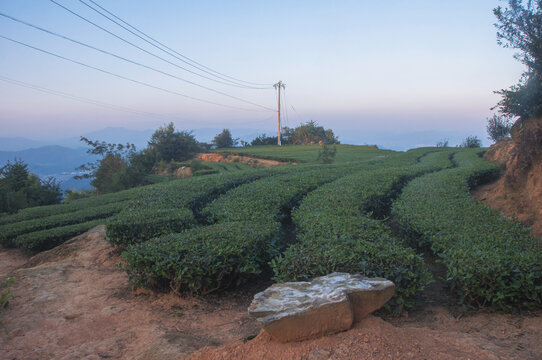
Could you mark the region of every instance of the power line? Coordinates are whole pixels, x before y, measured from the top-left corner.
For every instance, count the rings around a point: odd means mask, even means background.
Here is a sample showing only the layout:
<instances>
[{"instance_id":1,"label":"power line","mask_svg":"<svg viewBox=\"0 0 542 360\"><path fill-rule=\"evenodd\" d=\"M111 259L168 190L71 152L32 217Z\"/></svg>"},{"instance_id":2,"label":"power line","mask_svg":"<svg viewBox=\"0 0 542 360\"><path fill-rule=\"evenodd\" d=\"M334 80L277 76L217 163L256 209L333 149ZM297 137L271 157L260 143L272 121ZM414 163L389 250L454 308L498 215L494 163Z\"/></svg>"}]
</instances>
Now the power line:
<instances>
[{"instance_id":1,"label":"power line","mask_svg":"<svg viewBox=\"0 0 542 360\"><path fill-rule=\"evenodd\" d=\"M94 7L82 0L78 0L83 4L115 24L156 48L162 51L184 63L210 75L218 78L222 80L230 82L240 87L244 87L252 89L271 89L273 84L264 84L245 81L226 75L201 64L174 50L145 33L122 19L113 13L92 0L88 0L90 2L117 20L113 19ZM252 85L250 86L239 84L239 82ZM121 25L118 21L125 24Z\"/></svg>"},{"instance_id":2,"label":"power line","mask_svg":"<svg viewBox=\"0 0 542 360\"><path fill-rule=\"evenodd\" d=\"M27 88L68 99L112 109L120 111L132 113L142 115L148 115L162 117L168 117L166 115L148 112L138 110L95 100L74 95L47 88L32 84L27 83L14 79L0 75L0 81Z\"/></svg>"},{"instance_id":3,"label":"power line","mask_svg":"<svg viewBox=\"0 0 542 360\"><path fill-rule=\"evenodd\" d=\"M227 85L234 86L234 85L210 78L192 71L183 67L164 58L151 52L116 34L88 19L54 0L48 0L51 2L72 14L86 22L92 25L122 41L144 52L149 55L161 60L169 64L185 71L189 72L193 74L207 79L213 81ZM209 90L210 88L206 87L202 85L195 85L205 88ZM247 87L243 86L237 85L237 87ZM218 89L213 91L218 92Z\"/></svg>"},{"instance_id":4,"label":"power line","mask_svg":"<svg viewBox=\"0 0 542 360\"><path fill-rule=\"evenodd\" d=\"M96 47L71 38L43 28L5 14L0 12L0 15L11 20L25 25L49 34L80 45L94 50L119 59L133 64L165 75L176 79L205 89L234 99L242 102L268 110L275 111L272 109L255 103L220 91L210 88L204 86L155 68L138 62Z\"/></svg>"},{"instance_id":5,"label":"power line","mask_svg":"<svg viewBox=\"0 0 542 360\"><path fill-rule=\"evenodd\" d=\"M214 105L238 110L247 111L261 111L263 110L250 109L227 105L211 101L198 98L167 89L121 75L72 59L34 46L27 44L5 36L1 35L0 34L0 38L4 39L46 54L77 64L81 66L95 70L112 76L155 89L172 94L187 98L193 100Z\"/></svg>"}]
</instances>

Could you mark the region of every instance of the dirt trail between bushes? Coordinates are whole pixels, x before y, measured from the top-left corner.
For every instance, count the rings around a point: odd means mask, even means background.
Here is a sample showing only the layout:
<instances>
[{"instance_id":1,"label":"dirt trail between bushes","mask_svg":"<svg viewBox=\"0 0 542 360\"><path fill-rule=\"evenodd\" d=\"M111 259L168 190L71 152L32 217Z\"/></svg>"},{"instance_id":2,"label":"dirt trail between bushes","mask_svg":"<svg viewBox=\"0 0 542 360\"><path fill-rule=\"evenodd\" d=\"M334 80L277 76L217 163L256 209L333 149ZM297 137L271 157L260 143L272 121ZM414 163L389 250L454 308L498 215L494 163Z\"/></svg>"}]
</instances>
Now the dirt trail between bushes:
<instances>
[{"instance_id":1,"label":"dirt trail between bushes","mask_svg":"<svg viewBox=\"0 0 542 360\"><path fill-rule=\"evenodd\" d=\"M0 279L10 276L15 276L15 284L10 287L15 296L9 308L0 312L0 359L183 359L192 357L196 359L542 359L542 312L517 315L480 312L457 319L449 307L427 302L416 310L397 318L371 316L348 331L319 339L289 344L273 343L264 332L245 343L244 339L259 332L259 325L247 315L246 310L254 293L269 285L262 284L228 293L200 298L132 291L126 275L118 265L122 260L104 240L104 227L100 226L52 250L30 257L17 250L0 250Z\"/></svg>"}]
</instances>

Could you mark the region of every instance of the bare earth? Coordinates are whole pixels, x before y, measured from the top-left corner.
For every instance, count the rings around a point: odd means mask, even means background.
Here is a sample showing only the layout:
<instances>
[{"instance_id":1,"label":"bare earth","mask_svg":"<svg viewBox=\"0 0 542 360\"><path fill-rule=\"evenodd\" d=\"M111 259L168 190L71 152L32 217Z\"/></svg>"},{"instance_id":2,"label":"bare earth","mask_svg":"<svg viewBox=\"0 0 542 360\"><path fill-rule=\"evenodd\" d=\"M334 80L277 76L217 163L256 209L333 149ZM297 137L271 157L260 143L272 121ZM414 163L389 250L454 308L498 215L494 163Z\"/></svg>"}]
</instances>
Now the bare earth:
<instances>
[{"instance_id":1,"label":"bare earth","mask_svg":"<svg viewBox=\"0 0 542 360\"><path fill-rule=\"evenodd\" d=\"M121 259L104 240L104 227L100 226L55 249L30 258L19 251L0 249L0 278L15 276L16 282L12 287L15 298L8 309L0 312L0 359L183 359L192 356L196 359L511 359L542 359L542 313L514 315L486 313L482 312L456 319L446 306L432 305L397 318L380 318L372 315L349 331L319 339L290 344L280 344L270 341L265 332L244 344L244 339L259 332L259 325L247 315L246 310L254 293L267 285L205 298L181 298L174 295L132 291L126 275L118 265Z\"/></svg>"}]
</instances>

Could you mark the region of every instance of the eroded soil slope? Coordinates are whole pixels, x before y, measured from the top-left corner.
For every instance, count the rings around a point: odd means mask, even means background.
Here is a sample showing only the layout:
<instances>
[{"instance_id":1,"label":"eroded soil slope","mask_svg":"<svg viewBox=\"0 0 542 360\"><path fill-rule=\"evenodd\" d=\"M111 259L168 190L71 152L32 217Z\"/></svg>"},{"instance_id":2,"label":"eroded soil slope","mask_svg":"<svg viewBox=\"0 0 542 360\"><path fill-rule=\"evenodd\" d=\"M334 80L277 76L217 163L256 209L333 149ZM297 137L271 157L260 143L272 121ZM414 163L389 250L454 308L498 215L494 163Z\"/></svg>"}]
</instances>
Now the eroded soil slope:
<instances>
[{"instance_id":1,"label":"eroded soil slope","mask_svg":"<svg viewBox=\"0 0 542 360\"><path fill-rule=\"evenodd\" d=\"M273 343L264 333L245 343L242 339L259 332L259 326L248 316L246 311L253 294L269 284L260 284L248 289L202 298L181 298L174 295L133 292L126 275L117 265L121 259L104 240L104 227L100 226L52 250L30 258L17 251L0 250L0 278L13 274L17 282L11 287L16 297L7 310L0 312L0 359L185 359L192 355L197 359L512 359L542 359L542 313L516 315L480 313L456 319L448 308L439 304L427 306L398 318L382 318L371 316L349 331L314 340L290 344Z\"/></svg>"},{"instance_id":2,"label":"eroded soil slope","mask_svg":"<svg viewBox=\"0 0 542 360\"><path fill-rule=\"evenodd\" d=\"M512 138L503 140L491 146L484 156L487 160L500 164L503 169L504 175L496 182L481 187L473 191L473 197L498 210L507 217L513 218L532 228L532 233L542 239L542 118L540 119L531 119L515 124L511 132Z\"/></svg>"}]
</instances>

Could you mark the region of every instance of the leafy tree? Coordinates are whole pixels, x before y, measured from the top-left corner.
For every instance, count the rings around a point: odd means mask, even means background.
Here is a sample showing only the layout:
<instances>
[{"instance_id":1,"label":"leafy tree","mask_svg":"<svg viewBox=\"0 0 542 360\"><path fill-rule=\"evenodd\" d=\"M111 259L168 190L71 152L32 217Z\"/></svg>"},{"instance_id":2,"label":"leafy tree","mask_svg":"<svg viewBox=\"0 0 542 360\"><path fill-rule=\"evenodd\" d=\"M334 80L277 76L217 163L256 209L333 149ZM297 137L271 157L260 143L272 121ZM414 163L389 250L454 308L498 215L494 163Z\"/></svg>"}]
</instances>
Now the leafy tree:
<instances>
[{"instance_id":1,"label":"leafy tree","mask_svg":"<svg viewBox=\"0 0 542 360\"><path fill-rule=\"evenodd\" d=\"M212 142L217 148L230 148L234 146L238 143L238 139L233 139L231 133L229 129L223 129L223 131L219 134L215 136Z\"/></svg>"},{"instance_id":2,"label":"leafy tree","mask_svg":"<svg viewBox=\"0 0 542 360\"><path fill-rule=\"evenodd\" d=\"M201 150L192 132L186 131L175 131L173 123L169 123L167 126L161 127L153 134L148 144L148 148L155 154L155 163L163 160L168 162L172 160L177 161L184 161L190 159Z\"/></svg>"},{"instance_id":3,"label":"leafy tree","mask_svg":"<svg viewBox=\"0 0 542 360\"><path fill-rule=\"evenodd\" d=\"M329 129L325 130L322 126L318 126L317 123L311 120L311 121L301 125L296 128L291 136L291 142L294 144L316 144L322 142L325 144L339 144L338 138L334 136L333 131Z\"/></svg>"},{"instance_id":4,"label":"leafy tree","mask_svg":"<svg viewBox=\"0 0 542 360\"><path fill-rule=\"evenodd\" d=\"M460 147L467 148L477 148L481 147L481 140L479 139L475 136L467 136L469 137L465 138L460 146Z\"/></svg>"},{"instance_id":5,"label":"leafy tree","mask_svg":"<svg viewBox=\"0 0 542 360\"><path fill-rule=\"evenodd\" d=\"M182 161L192 158L201 149L191 132L175 131L174 125L172 123L160 128L152 135L147 148L137 153L134 144L112 144L101 141L93 141L81 136L81 140L91 147L86 153L102 156L96 162L83 165L77 170L84 170L84 174L76 176L75 178L92 178L91 184L100 193L114 192L149 183L149 175L161 164L165 167L177 161Z\"/></svg>"},{"instance_id":6,"label":"leafy tree","mask_svg":"<svg viewBox=\"0 0 542 360\"><path fill-rule=\"evenodd\" d=\"M444 139L442 140L438 142L437 141L436 147L443 148L445 148L449 146L449 142L448 139Z\"/></svg>"},{"instance_id":7,"label":"leafy tree","mask_svg":"<svg viewBox=\"0 0 542 360\"><path fill-rule=\"evenodd\" d=\"M277 136L273 137L269 137L265 134L262 134L254 139L251 143L252 146L265 145L276 145L278 142L278 138ZM283 143L288 143L284 141L283 141Z\"/></svg>"},{"instance_id":8,"label":"leafy tree","mask_svg":"<svg viewBox=\"0 0 542 360\"><path fill-rule=\"evenodd\" d=\"M31 173L28 169L28 165L20 160L15 159L12 164L9 160L6 165L0 169L0 213L4 212L13 213L19 210L27 207L60 203L62 199L62 194L59 183L52 177L45 180L40 180L39 177Z\"/></svg>"},{"instance_id":9,"label":"leafy tree","mask_svg":"<svg viewBox=\"0 0 542 360\"><path fill-rule=\"evenodd\" d=\"M80 140L90 146L86 153L101 156L101 158L94 162L82 165L76 169L85 172L81 175L78 175L73 178L78 179L88 178L93 179L90 184L100 193L105 193L117 191L130 187L130 180L125 176L120 175L125 174L129 163L129 159L136 151L135 145L127 143L127 145L107 143L103 141L94 141L82 136Z\"/></svg>"},{"instance_id":10,"label":"leafy tree","mask_svg":"<svg viewBox=\"0 0 542 360\"><path fill-rule=\"evenodd\" d=\"M338 144L340 143L337 136L336 137L331 129L325 129L312 120L295 128L283 127L281 130L281 140L282 144L293 144L297 145L301 144L305 145L310 144ZM263 134L253 140L251 144L254 145L273 145L277 144L278 140L277 136L269 137Z\"/></svg>"},{"instance_id":11,"label":"leafy tree","mask_svg":"<svg viewBox=\"0 0 542 360\"><path fill-rule=\"evenodd\" d=\"M323 148L318 152L317 161L320 161L325 164L329 164L333 162L336 152L336 146L330 147L329 145L325 144L321 147Z\"/></svg>"},{"instance_id":12,"label":"leafy tree","mask_svg":"<svg viewBox=\"0 0 542 360\"><path fill-rule=\"evenodd\" d=\"M498 22L494 25L498 28L497 37L498 43L506 48L511 48L519 50L514 57L528 68L523 74L518 84L512 86L508 89L503 89L496 92L503 97L497 105L501 113L522 119L541 116L542 112L542 0L508 0L508 8L497 7L493 10Z\"/></svg>"},{"instance_id":13,"label":"leafy tree","mask_svg":"<svg viewBox=\"0 0 542 360\"><path fill-rule=\"evenodd\" d=\"M509 136L512 124L511 119L512 118L501 115L494 114L493 116L487 119L487 124L486 128L489 136L488 138L492 141L497 142Z\"/></svg>"}]
</instances>

